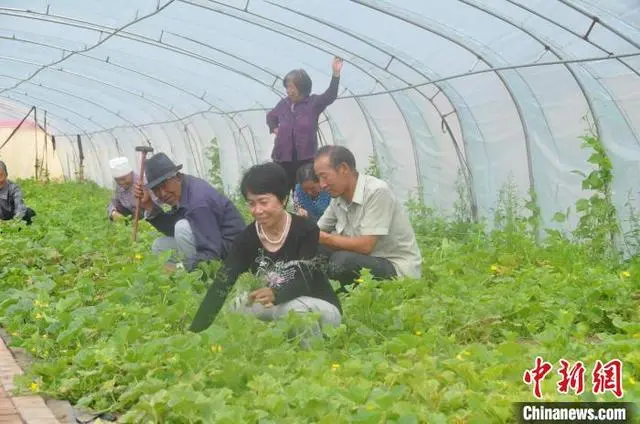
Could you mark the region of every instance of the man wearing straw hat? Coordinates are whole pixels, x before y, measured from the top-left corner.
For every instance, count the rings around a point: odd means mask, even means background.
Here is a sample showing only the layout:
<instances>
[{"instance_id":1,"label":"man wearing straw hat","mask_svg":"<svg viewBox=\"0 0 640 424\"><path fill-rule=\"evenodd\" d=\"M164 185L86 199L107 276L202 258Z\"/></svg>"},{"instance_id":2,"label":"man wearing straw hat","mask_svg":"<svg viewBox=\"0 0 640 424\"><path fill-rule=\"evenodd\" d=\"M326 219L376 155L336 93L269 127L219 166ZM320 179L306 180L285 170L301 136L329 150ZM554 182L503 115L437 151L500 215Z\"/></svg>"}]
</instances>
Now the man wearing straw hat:
<instances>
[{"instance_id":1,"label":"man wearing straw hat","mask_svg":"<svg viewBox=\"0 0 640 424\"><path fill-rule=\"evenodd\" d=\"M225 258L235 237L247 226L237 208L224 194L220 193L205 180L191 175L181 173L182 165L176 165L163 153L157 153L145 162L145 173L148 183L145 187L140 183L136 183L136 195L140 200L141 209L145 210L146 220L165 236L154 240L152 250L156 254L169 250L178 253L185 269L190 272L201 262ZM165 212L151 201L150 190L154 193L160 202L171 206L171 211ZM178 263L177 257L171 257L166 267L170 271L176 268Z\"/></svg>"}]
</instances>

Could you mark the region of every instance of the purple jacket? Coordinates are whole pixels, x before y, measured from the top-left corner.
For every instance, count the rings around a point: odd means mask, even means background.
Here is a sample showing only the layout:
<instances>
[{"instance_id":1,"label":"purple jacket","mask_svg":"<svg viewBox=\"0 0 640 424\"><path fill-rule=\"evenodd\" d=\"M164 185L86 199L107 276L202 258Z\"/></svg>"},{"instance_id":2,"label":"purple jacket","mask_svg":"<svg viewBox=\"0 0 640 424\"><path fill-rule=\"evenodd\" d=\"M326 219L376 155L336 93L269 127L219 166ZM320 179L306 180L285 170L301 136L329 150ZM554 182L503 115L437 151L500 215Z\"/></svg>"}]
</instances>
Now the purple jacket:
<instances>
[{"instance_id":1,"label":"purple jacket","mask_svg":"<svg viewBox=\"0 0 640 424\"><path fill-rule=\"evenodd\" d=\"M295 105L286 97L279 101L277 105L267 114L266 121L271 134L278 127L278 133L276 137L271 157L274 162L291 162L294 143L297 155L297 160L304 160L313 158L317 151L317 132L319 115L337 98L339 82L339 77L332 77L329 87L325 92L319 95L313 94L301 100Z\"/></svg>"}]
</instances>

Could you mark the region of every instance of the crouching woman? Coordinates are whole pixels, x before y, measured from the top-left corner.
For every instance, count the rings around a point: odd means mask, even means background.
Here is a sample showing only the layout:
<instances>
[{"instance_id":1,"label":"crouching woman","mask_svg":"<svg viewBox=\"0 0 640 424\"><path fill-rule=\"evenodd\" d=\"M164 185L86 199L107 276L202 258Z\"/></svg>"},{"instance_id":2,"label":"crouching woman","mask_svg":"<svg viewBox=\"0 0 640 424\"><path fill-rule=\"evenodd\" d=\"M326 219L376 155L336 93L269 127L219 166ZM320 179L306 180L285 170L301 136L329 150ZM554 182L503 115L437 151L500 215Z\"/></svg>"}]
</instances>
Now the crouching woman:
<instances>
[{"instance_id":1,"label":"crouching woman","mask_svg":"<svg viewBox=\"0 0 640 424\"><path fill-rule=\"evenodd\" d=\"M235 301L231 307L234 311L252 315L264 321L276 320L284 317L291 311L298 313L318 313L320 317L319 324L312 331L316 336L320 335L323 326L340 326L342 310L339 301L329 282L324 265L318 262L319 230L314 222L286 211L285 207L290 186L286 172L278 163L267 163L253 166L244 175L241 184L241 192L248 203L254 220L235 239L223 266L209 288L190 326L190 331L199 332L209 327L221 309L229 292L241 274L250 270L266 285L248 294L246 301Z\"/></svg>"}]
</instances>

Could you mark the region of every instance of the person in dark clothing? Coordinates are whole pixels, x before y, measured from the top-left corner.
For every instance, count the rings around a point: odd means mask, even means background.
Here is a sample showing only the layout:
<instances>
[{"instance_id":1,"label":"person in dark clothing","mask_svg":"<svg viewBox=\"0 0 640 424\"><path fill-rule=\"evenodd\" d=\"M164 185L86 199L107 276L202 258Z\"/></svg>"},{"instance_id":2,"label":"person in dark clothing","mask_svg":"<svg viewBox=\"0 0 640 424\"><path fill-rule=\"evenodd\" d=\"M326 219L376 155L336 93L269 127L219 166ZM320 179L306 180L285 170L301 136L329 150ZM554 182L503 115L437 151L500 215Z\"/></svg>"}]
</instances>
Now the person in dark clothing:
<instances>
[{"instance_id":1,"label":"person in dark clothing","mask_svg":"<svg viewBox=\"0 0 640 424\"><path fill-rule=\"evenodd\" d=\"M316 337L321 334L322 326L340 326L342 310L340 303L330 284L323 265L317 256L319 244L319 230L313 221L286 212L285 205L288 196L286 171L276 162L252 166L244 175L241 184L241 190L250 207L252 215L255 219L235 240L223 267L209 288L190 326L190 331L199 332L209 327L221 309L229 292L239 276L244 272L251 271L264 283L263 287L237 298L232 307L234 311L249 314L266 321L283 318L290 311L301 313L315 312L320 314L320 324L311 330Z\"/></svg>"},{"instance_id":2,"label":"person in dark clothing","mask_svg":"<svg viewBox=\"0 0 640 424\"><path fill-rule=\"evenodd\" d=\"M22 219L27 225L32 225L32 220L36 215L35 211L25 205L23 195L19 186L15 183L8 179L8 172L6 164L0 160L0 220Z\"/></svg>"},{"instance_id":3,"label":"person in dark clothing","mask_svg":"<svg viewBox=\"0 0 640 424\"><path fill-rule=\"evenodd\" d=\"M277 104L271 111L267 113L266 120L270 133L275 134L274 145L271 157L273 161L280 164L286 170L291 192L295 187L297 169L304 164L313 162L318 144L317 135L319 115L336 100L343 62L341 58L334 57L332 65L332 78L328 89L320 95L311 94L312 82L307 73L301 69L290 71L283 80L283 84L287 92L287 96L281 100Z\"/></svg>"},{"instance_id":4,"label":"person in dark clothing","mask_svg":"<svg viewBox=\"0 0 640 424\"><path fill-rule=\"evenodd\" d=\"M234 239L245 227L245 222L235 205L226 197L204 180L190 175L180 173L181 165L176 166L164 153L158 153L145 161L147 184L145 188L139 180L136 186L136 197L141 198L141 206L145 211L145 217L147 221L166 236L155 240L152 249L155 254L168 250L178 251L184 258L184 266L187 271L192 271L201 261L220 260L225 258ZM152 200L149 188L153 191L158 200L173 207L170 212L165 212ZM175 268L177 260L172 258L167 266L170 271Z\"/></svg>"}]
</instances>

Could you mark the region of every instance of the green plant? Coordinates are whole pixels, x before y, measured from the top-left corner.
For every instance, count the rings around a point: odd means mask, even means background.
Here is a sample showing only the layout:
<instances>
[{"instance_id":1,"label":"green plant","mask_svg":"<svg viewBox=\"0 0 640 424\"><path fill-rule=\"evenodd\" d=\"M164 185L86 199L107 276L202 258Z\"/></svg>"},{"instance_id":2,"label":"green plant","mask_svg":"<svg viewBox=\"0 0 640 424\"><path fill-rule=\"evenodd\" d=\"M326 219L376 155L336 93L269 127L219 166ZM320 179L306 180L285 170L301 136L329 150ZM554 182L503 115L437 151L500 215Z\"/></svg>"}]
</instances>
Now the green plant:
<instances>
[{"instance_id":1,"label":"green plant","mask_svg":"<svg viewBox=\"0 0 640 424\"><path fill-rule=\"evenodd\" d=\"M454 219L459 222L470 222L473 220L472 205L471 189L468 185L464 177L464 172L459 167L455 183L455 187L458 197L454 203Z\"/></svg>"},{"instance_id":2,"label":"green plant","mask_svg":"<svg viewBox=\"0 0 640 424\"><path fill-rule=\"evenodd\" d=\"M596 166L588 175L578 170L572 172L583 176L582 188L593 192L589 198L580 199L576 204L576 210L580 216L578 224L573 233L577 239L587 244L594 257L605 255L617 256L616 247L616 238L619 234L620 229L616 214L616 209L612 201L611 187L613 178L612 165L600 140L592 134L582 137L583 142L582 148L594 150L587 162Z\"/></svg>"},{"instance_id":3,"label":"green plant","mask_svg":"<svg viewBox=\"0 0 640 424\"><path fill-rule=\"evenodd\" d=\"M364 172L366 175L370 175L378 178L382 178L381 173L380 167L379 167L377 155L373 154L369 156L369 160L368 165Z\"/></svg>"},{"instance_id":4,"label":"green plant","mask_svg":"<svg viewBox=\"0 0 640 424\"><path fill-rule=\"evenodd\" d=\"M164 258L151 255L151 243L159 235L147 222L140 222L139 244L130 244L130 225L106 221L103 211L111 193L92 183L38 183L30 180L19 182L38 215L31 227L14 220L0 224L0 322L10 337L10 346L24 348L36 361L16 382L23 392L39 393L118 415L121 422L317 423L514 422L512 402L534 400L531 388L523 383L523 373L539 354L558 369L560 357L591 367L595 360L623 360L624 401L640 401L640 311L638 307L640 259L621 264L611 257L593 255L592 245L557 236L536 244L514 183L508 182L501 192L495 228L489 233L482 224L442 216L413 197L407 205L423 257L422 278L378 281L365 271L349 295L341 295L344 325L327 331L325 343L303 351L287 335L298 319L266 323L224 310L209 330L195 335L186 330L220 263L212 262L191 273L180 271L169 276L162 269ZM612 395L591 395L588 375L582 396L556 392L557 375L552 374L542 383L545 401L616 400ZM232 293L256 287L256 279L244 274ZM233 196L239 208L246 203Z\"/></svg>"},{"instance_id":5,"label":"green plant","mask_svg":"<svg viewBox=\"0 0 640 424\"><path fill-rule=\"evenodd\" d=\"M221 192L225 192L224 188L224 184L222 176L221 165L220 149L219 144L217 137L213 137L210 141L209 145L207 148L207 155L206 157L209 162L208 178L210 182L214 188Z\"/></svg>"}]
</instances>

